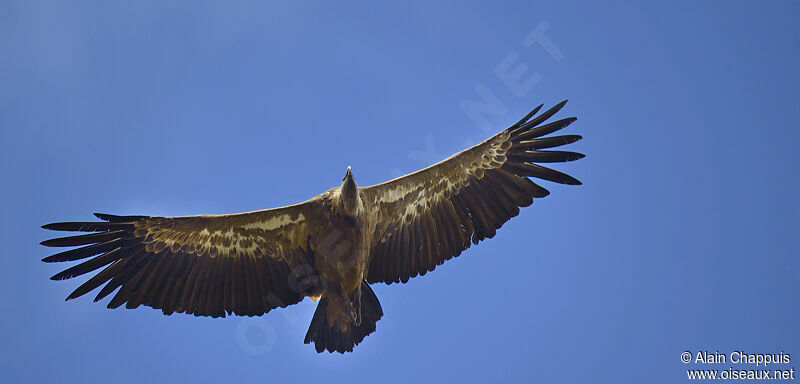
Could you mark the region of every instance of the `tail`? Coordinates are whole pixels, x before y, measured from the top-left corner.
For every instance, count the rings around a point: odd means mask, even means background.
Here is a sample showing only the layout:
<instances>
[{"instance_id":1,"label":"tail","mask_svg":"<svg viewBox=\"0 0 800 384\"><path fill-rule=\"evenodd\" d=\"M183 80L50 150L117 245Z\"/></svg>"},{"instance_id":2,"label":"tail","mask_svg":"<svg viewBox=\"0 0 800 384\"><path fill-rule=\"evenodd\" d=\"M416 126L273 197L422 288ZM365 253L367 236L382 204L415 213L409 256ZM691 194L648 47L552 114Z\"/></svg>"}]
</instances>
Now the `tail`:
<instances>
[{"instance_id":1,"label":"tail","mask_svg":"<svg viewBox=\"0 0 800 384\"><path fill-rule=\"evenodd\" d=\"M375 294L366 282L361 283L361 321L359 325L352 325L345 333L340 332L338 328L329 326L327 316L327 306L328 300L323 296L318 305L303 343L308 344L313 341L317 352L320 353L327 349L331 353L335 351L340 353L349 352L367 336L376 330L376 323L384 315L381 306Z\"/></svg>"}]
</instances>

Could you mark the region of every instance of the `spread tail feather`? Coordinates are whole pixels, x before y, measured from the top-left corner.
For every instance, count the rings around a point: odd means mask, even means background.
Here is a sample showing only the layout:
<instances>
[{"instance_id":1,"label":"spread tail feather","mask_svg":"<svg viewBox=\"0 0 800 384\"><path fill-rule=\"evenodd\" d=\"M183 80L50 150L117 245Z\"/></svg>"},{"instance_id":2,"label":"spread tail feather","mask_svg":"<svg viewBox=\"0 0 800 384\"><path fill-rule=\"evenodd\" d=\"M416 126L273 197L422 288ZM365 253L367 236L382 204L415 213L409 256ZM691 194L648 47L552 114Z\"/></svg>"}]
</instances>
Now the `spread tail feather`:
<instances>
[{"instance_id":1,"label":"spread tail feather","mask_svg":"<svg viewBox=\"0 0 800 384\"><path fill-rule=\"evenodd\" d=\"M361 289L361 320L359 325L352 324L345 332L341 332L338 328L329 326L327 316L327 308L328 300L324 296L319 302L304 341L305 345L314 342L316 351L320 353L327 349L331 353L335 351L340 353L349 352L367 336L376 330L376 323L384 315L380 303L371 288L366 282L362 282Z\"/></svg>"}]
</instances>

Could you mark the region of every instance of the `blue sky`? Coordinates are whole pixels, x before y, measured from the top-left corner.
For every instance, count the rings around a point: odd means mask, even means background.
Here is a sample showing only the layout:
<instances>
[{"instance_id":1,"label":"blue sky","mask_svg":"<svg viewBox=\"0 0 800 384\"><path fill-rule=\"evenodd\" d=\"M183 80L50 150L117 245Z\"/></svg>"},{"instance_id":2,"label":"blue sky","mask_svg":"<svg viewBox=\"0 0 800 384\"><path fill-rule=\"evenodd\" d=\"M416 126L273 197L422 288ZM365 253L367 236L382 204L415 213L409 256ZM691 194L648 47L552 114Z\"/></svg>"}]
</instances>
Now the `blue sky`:
<instances>
[{"instance_id":1,"label":"blue sky","mask_svg":"<svg viewBox=\"0 0 800 384\"><path fill-rule=\"evenodd\" d=\"M0 373L12 381L107 382L179 381L350 382L356 377L385 382L469 381L552 382L684 382L687 368L678 358L683 351L790 353L800 359L797 243L800 185L797 179L800 64L799 2L670 2L585 4L581 2L405 2L398 4L304 2L300 4L256 2L91 2L5 1L0 4L0 174L3 180L0 254L2 315ZM308 301L258 319L205 319L182 315L164 316L152 309L110 310L86 297L62 301L82 280L54 282L47 279L63 267L38 261L52 252L37 243L53 235L38 227L52 221L89 220L91 212L169 216L247 211L299 202L337 185L350 164L360 185L372 185L431 164L506 127L538 104L571 99L559 116L580 118L565 132L586 137L570 149L588 154L582 161L556 166L585 182L581 187L546 185L553 194L521 212L491 239L427 275L403 285L374 286L385 313L375 332L347 356L319 354L302 342L315 306ZM487 96L494 107L480 124L468 113Z\"/></svg>"}]
</instances>

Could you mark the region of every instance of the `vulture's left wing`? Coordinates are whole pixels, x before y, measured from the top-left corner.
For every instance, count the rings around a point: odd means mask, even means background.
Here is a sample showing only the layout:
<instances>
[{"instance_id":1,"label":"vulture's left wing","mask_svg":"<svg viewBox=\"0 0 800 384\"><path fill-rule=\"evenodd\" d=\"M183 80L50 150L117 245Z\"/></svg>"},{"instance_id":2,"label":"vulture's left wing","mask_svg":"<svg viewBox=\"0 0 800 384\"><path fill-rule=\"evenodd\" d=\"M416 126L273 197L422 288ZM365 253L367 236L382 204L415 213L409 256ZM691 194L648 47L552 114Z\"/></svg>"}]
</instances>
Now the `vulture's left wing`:
<instances>
[{"instance_id":1,"label":"vulture's left wing","mask_svg":"<svg viewBox=\"0 0 800 384\"><path fill-rule=\"evenodd\" d=\"M568 126L575 118L564 119L539 126L564 106L566 100L528 122L541 105L516 124L484 142L423 170L382 184L362 189L362 198L374 214L376 239L370 259L367 282L406 282L409 278L422 275L485 238L491 238L504 223L519 213L519 208L532 204L533 199L547 196L549 191L527 179L533 177L562 184L581 184L578 180L565 174L532 163L564 162L583 158L582 154L571 152L542 150L574 142L582 138L577 135L542 137Z\"/></svg>"},{"instance_id":2,"label":"vulture's left wing","mask_svg":"<svg viewBox=\"0 0 800 384\"><path fill-rule=\"evenodd\" d=\"M277 307L284 307L299 302L305 294L298 289L298 279L307 278L296 274L298 270L308 272L310 268L296 268L302 265L314 265L307 258L314 218L315 199L304 203L287 207L241 214L216 216L164 217L95 215L108 222L70 222L49 224L42 227L50 230L94 232L90 234L46 240L41 245L57 247L80 246L43 259L46 263L90 259L53 276L53 280L67 279L104 268L69 295L68 300L81 296L105 284L95 299L96 302L119 288L107 307L115 308L125 304L127 308L135 308L142 304L162 310L166 314L181 312L198 316L218 317L233 313L240 315L259 315Z\"/></svg>"}]
</instances>

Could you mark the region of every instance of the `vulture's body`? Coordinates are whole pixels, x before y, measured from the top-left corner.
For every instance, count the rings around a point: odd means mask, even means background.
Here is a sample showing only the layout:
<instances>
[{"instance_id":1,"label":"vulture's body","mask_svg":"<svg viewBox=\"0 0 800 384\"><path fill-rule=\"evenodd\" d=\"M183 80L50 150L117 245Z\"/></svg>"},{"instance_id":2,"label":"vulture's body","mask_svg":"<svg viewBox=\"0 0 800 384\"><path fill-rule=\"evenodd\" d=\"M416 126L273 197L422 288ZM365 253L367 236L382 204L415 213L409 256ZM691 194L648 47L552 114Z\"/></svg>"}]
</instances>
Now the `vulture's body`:
<instances>
[{"instance_id":1,"label":"vulture's body","mask_svg":"<svg viewBox=\"0 0 800 384\"><path fill-rule=\"evenodd\" d=\"M231 215L179 217L121 216L95 214L106 222L69 222L44 225L46 229L95 233L43 241L45 246L81 246L43 259L47 262L89 259L52 277L58 281L102 269L68 296L70 300L102 286L95 302L120 288L107 306L135 308L141 304L162 310L166 314L181 312L198 316L261 315L275 308L295 304L307 296L320 300L304 342L314 342L318 351L350 351L372 331L384 312L368 284L401 282L426 273L482 239L494 237L496 229L536 199L550 192L529 180L528 176L565 184L580 184L577 180L565 174L531 163L572 161L584 156L573 152L543 150L577 141L581 136L570 135L541 138L570 124L574 118L541 125L565 104L560 104L529 121L541 106L514 125L482 143L421 171L373 187L359 188L349 167L341 185L309 201L288 207Z\"/></svg>"}]
</instances>

